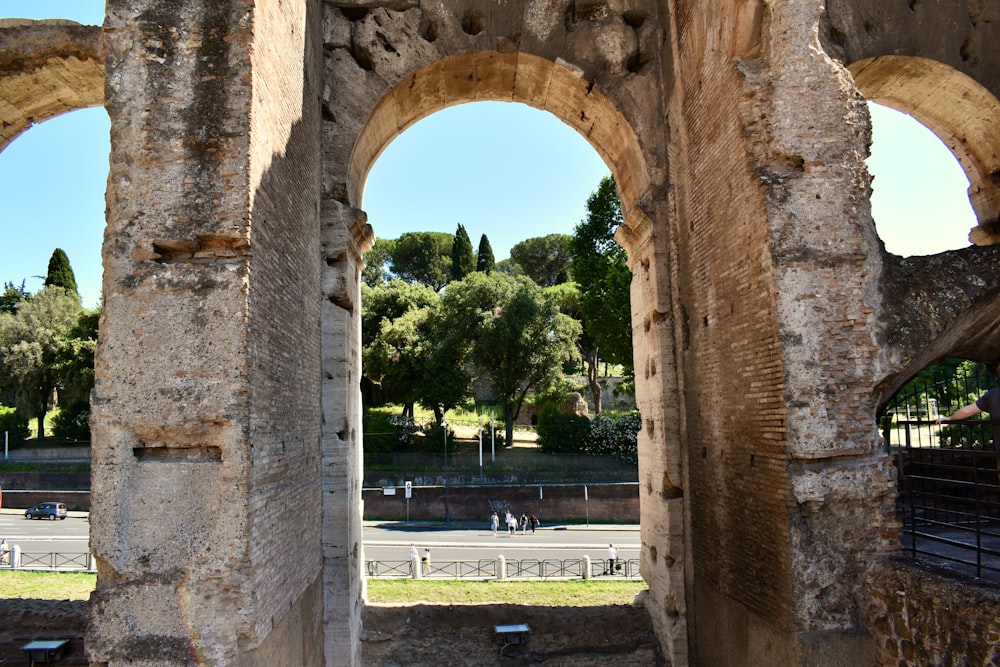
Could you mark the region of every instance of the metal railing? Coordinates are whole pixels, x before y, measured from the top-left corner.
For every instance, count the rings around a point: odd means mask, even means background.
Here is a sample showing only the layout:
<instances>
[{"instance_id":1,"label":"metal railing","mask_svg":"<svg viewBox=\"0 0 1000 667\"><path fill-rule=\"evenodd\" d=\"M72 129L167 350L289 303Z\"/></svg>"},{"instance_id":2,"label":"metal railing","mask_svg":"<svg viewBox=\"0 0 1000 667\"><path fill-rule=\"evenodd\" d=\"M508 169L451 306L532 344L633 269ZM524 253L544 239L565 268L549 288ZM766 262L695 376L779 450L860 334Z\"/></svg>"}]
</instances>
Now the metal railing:
<instances>
[{"instance_id":1,"label":"metal railing","mask_svg":"<svg viewBox=\"0 0 1000 667\"><path fill-rule=\"evenodd\" d=\"M934 421L938 415L949 415L997 384L996 378L982 373L966 373L957 368L949 377L939 380L932 378L911 383L892 400L882 417L882 434L889 451L894 455L898 471L898 509L903 525L903 546L913 558L932 561L981 579L1000 579L1000 456L993 441L989 422L980 418L938 425Z\"/></svg>"},{"instance_id":2,"label":"metal railing","mask_svg":"<svg viewBox=\"0 0 1000 667\"><path fill-rule=\"evenodd\" d=\"M0 569L29 570L42 570L66 572L96 572L96 565L91 553L30 552L14 549L0 563Z\"/></svg>"},{"instance_id":3,"label":"metal railing","mask_svg":"<svg viewBox=\"0 0 1000 667\"><path fill-rule=\"evenodd\" d=\"M640 578L638 559L618 559L616 568L608 569L606 560L585 558L560 559L506 559L502 557L494 559L431 562L429 572L421 572L418 578L480 580L495 579L584 579L603 577L633 579ZM369 578L415 578L410 561L392 561L366 560L365 571Z\"/></svg>"}]
</instances>

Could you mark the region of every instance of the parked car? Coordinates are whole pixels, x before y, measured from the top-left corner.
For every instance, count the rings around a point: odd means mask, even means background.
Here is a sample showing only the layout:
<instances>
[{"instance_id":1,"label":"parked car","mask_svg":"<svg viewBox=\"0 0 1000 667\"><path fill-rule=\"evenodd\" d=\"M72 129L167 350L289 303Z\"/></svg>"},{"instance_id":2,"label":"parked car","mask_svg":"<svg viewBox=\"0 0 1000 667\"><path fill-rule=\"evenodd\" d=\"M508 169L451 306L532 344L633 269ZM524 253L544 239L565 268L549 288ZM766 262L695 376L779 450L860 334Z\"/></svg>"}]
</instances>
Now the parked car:
<instances>
[{"instance_id":1,"label":"parked car","mask_svg":"<svg viewBox=\"0 0 1000 667\"><path fill-rule=\"evenodd\" d=\"M46 518L50 520L58 519L63 520L67 517L67 509L65 504L56 502L45 502L27 509L25 512L25 518L29 519L38 518Z\"/></svg>"}]
</instances>

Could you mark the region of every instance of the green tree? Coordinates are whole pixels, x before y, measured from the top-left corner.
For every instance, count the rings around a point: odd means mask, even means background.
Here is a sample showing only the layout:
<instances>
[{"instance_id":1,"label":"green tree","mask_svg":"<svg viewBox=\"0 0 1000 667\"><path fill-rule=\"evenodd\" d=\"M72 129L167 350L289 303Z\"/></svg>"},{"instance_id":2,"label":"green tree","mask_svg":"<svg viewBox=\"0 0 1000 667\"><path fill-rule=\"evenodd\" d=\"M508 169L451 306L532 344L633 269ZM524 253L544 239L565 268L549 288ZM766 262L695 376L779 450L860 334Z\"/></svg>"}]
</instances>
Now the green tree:
<instances>
[{"instance_id":1,"label":"green tree","mask_svg":"<svg viewBox=\"0 0 1000 667\"><path fill-rule=\"evenodd\" d=\"M383 316L377 333L363 349L364 376L381 386L386 397L403 404L403 417L413 418L413 408L415 401L434 412L438 424L443 420L444 412L454 407L467 397L471 380L462 362L462 342L442 325L440 314L440 296L425 286L411 286L398 281L392 284L396 287L395 314L392 319ZM402 290L399 285L410 288L409 292ZM398 306L409 305L405 310ZM405 302L407 294L412 298ZM425 298L428 293L433 299Z\"/></svg>"},{"instance_id":2,"label":"green tree","mask_svg":"<svg viewBox=\"0 0 1000 667\"><path fill-rule=\"evenodd\" d=\"M450 282L451 268L451 251L453 236L447 233L431 232L409 232L402 235L397 239L391 254L391 270L398 277L409 282L415 282L432 287L435 291L439 291Z\"/></svg>"},{"instance_id":3,"label":"green tree","mask_svg":"<svg viewBox=\"0 0 1000 667\"><path fill-rule=\"evenodd\" d=\"M0 314L0 377L7 387L16 390L26 406L27 417L37 419L39 439L44 438L44 418L60 379L59 365L65 360L60 356L70 331L77 322L81 309L79 296L61 287L45 287L30 300L20 303L15 314Z\"/></svg>"},{"instance_id":4,"label":"green tree","mask_svg":"<svg viewBox=\"0 0 1000 667\"><path fill-rule=\"evenodd\" d=\"M504 412L507 445L512 442L514 422L529 391L542 390L560 378L562 364L576 354L575 341L580 333L579 324L569 317L560 313L555 303L532 281L524 276L516 278L499 273L486 274L472 273L464 280L450 284L442 300L443 323L446 328L464 342L464 353L469 365L489 381Z\"/></svg>"},{"instance_id":5,"label":"green tree","mask_svg":"<svg viewBox=\"0 0 1000 667\"><path fill-rule=\"evenodd\" d=\"M72 293L78 293L77 285L74 274L67 255L62 249L56 248L53 252L48 263L47 275L43 285L46 287L54 286L63 288Z\"/></svg>"},{"instance_id":6,"label":"green tree","mask_svg":"<svg viewBox=\"0 0 1000 667\"><path fill-rule=\"evenodd\" d=\"M543 237L536 237L527 239L513 246L511 250L511 259L519 265L527 276L531 277L538 285L545 287L552 286L569 280L571 258L568 247L571 236L560 234L551 234Z\"/></svg>"},{"instance_id":7,"label":"green tree","mask_svg":"<svg viewBox=\"0 0 1000 667\"><path fill-rule=\"evenodd\" d=\"M484 273L489 273L496 270L494 254L491 245L487 236L484 233L481 237L476 258L476 271Z\"/></svg>"},{"instance_id":8,"label":"green tree","mask_svg":"<svg viewBox=\"0 0 1000 667\"><path fill-rule=\"evenodd\" d=\"M495 263L495 271L512 276L521 276L525 275L523 268L512 259L508 258Z\"/></svg>"},{"instance_id":9,"label":"green tree","mask_svg":"<svg viewBox=\"0 0 1000 667\"><path fill-rule=\"evenodd\" d=\"M385 283L391 279L391 274L389 268L392 253L395 246L395 239L377 239L371 248L364 254L363 259L365 264L361 274L362 282L371 287L376 287Z\"/></svg>"},{"instance_id":10,"label":"green tree","mask_svg":"<svg viewBox=\"0 0 1000 667\"><path fill-rule=\"evenodd\" d=\"M31 294L25 290L25 282L23 279L20 287L16 286L11 282L4 282L4 290L0 297L0 313L5 313L14 314L19 303L30 298Z\"/></svg>"},{"instance_id":11,"label":"green tree","mask_svg":"<svg viewBox=\"0 0 1000 667\"><path fill-rule=\"evenodd\" d=\"M408 283L402 280L394 280L386 284L375 287L362 286L361 292L362 300L362 346L366 347L372 343L379 334L385 322L390 322L410 311L437 304L440 300L440 294L425 285Z\"/></svg>"},{"instance_id":12,"label":"green tree","mask_svg":"<svg viewBox=\"0 0 1000 667\"><path fill-rule=\"evenodd\" d=\"M452 280L461 280L467 275L475 270L475 257L473 253L470 237L462 224L459 224L453 239L451 254L451 276Z\"/></svg>"},{"instance_id":13,"label":"green tree","mask_svg":"<svg viewBox=\"0 0 1000 667\"><path fill-rule=\"evenodd\" d=\"M599 362L602 358L606 361L623 365L631 374L632 356L630 291L631 275L625 251L616 242L614 236L622 222L622 214L613 176L603 178L597 190L587 199L587 218L576 226L569 243L574 279L580 290L579 306L585 333L583 344L589 384L596 412L601 413L601 389L598 379Z\"/></svg>"},{"instance_id":14,"label":"green tree","mask_svg":"<svg viewBox=\"0 0 1000 667\"><path fill-rule=\"evenodd\" d=\"M430 307L420 307L406 312L392 320L384 320L377 336L368 347L364 348L362 355L365 376L383 387L387 395L403 404L403 416L412 418L418 388L425 375L426 360L429 355L428 347L430 343L426 335L426 322L431 313Z\"/></svg>"}]
</instances>

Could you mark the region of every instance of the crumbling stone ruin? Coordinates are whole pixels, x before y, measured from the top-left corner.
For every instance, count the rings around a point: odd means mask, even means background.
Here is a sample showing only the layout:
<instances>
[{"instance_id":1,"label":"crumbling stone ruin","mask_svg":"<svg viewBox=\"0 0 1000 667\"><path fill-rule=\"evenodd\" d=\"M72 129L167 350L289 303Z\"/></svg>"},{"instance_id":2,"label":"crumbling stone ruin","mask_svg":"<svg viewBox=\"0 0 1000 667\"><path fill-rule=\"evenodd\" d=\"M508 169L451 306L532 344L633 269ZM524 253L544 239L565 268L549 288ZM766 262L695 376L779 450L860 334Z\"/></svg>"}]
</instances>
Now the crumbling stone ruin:
<instances>
[{"instance_id":1,"label":"crumbling stone ruin","mask_svg":"<svg viewBox=\"0 0 1000 667\"><path fill-rule=\"evenodd\" d=\"M100 567L86 641L93 665L358 665L365 590L360 537L359 267L374 233L361 206L366 174L387 144L418 119L450 105L479 100L517 101L551 113L586 137L616 177L625 216L619 239L631 257L637 399L644 419L640 445L642 571L650 589L648 608L662 648L673 665L911 664L933 650L982 657L997 642L996 609L943 606L926 574L892 558L900 547L893 469L875 430L874 413L908 377L935 360L958 355L996 365L1000 357L997 287L1000 192L1000 7L984 0L508 0L191 0L109 0L103 28L41 22L0 24L0 136L5 144L37 121L80 107L103 104L112 120L102 317L93 402L93 545ZM871 219L867 98L910 113L945 139L967 172L978 224L966 250L907 260L885 253ZM934 607L935 614L962 614L965 632L948 634L947 617L917 627L918 609Z\"/></svg>"}]
</instances>

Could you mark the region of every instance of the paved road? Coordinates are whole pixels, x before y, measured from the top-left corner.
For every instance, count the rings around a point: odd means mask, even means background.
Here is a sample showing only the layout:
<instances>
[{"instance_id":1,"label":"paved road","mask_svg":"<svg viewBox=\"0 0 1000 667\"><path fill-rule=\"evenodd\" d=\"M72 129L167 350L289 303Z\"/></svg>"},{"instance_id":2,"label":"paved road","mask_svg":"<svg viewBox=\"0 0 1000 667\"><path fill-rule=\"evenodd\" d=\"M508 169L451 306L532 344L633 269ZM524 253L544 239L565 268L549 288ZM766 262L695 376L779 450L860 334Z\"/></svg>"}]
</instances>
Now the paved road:
<instances>
[{"instance_id":1,"label":"paved road","mask_svg":"<svg viewBox=\"0 0 1000 667\"><path fill-rule=\"evenodd\" d=\"M426 547L431 549L433 558L438 561L473 560L495 558L501 554L510 559L572 559L588 555L594 560L606 558L608 543L614 543L619 549L619 556L624 559L638 558L640 542L638 525L544 525L535 532L519 533L514 538L501 531L495 538L486 525L453 523L449 528L440 523L366 522L364 529L365 557L370 560L403 561L407 559L410 543L422 550ZM0 535L12 546L17 543L26 552L82 553L87 551L89 539L89 515L82 512L70 512L68 519L53 521L24 519L22 510L4 509L0 511Z\"/></svg>"},{"instance_id":2,"label":"paved road","mask_svg":"<svg viewBox=\"0 0 1000 667\"><path fill-rule=\"evenodd\" d=\"M618 546L620 559L638 558L640 543L638 526L606 525L581 526L560 524L540 527L536 532L518 533L513 537L503 532L494 537L488 527L457 525L449 529L439 525L417 524L407 526L404 522L387 522L379 524L368 523L365 528L364 546L366 559L387 561L408 559L409 545L414 544L421 552L426 547L430 548L433 560L444 561L489 559L502 555L509 559L573 559L588 555L594 560L605 559L609 542Z\"/></svg>"}]
</instances>

